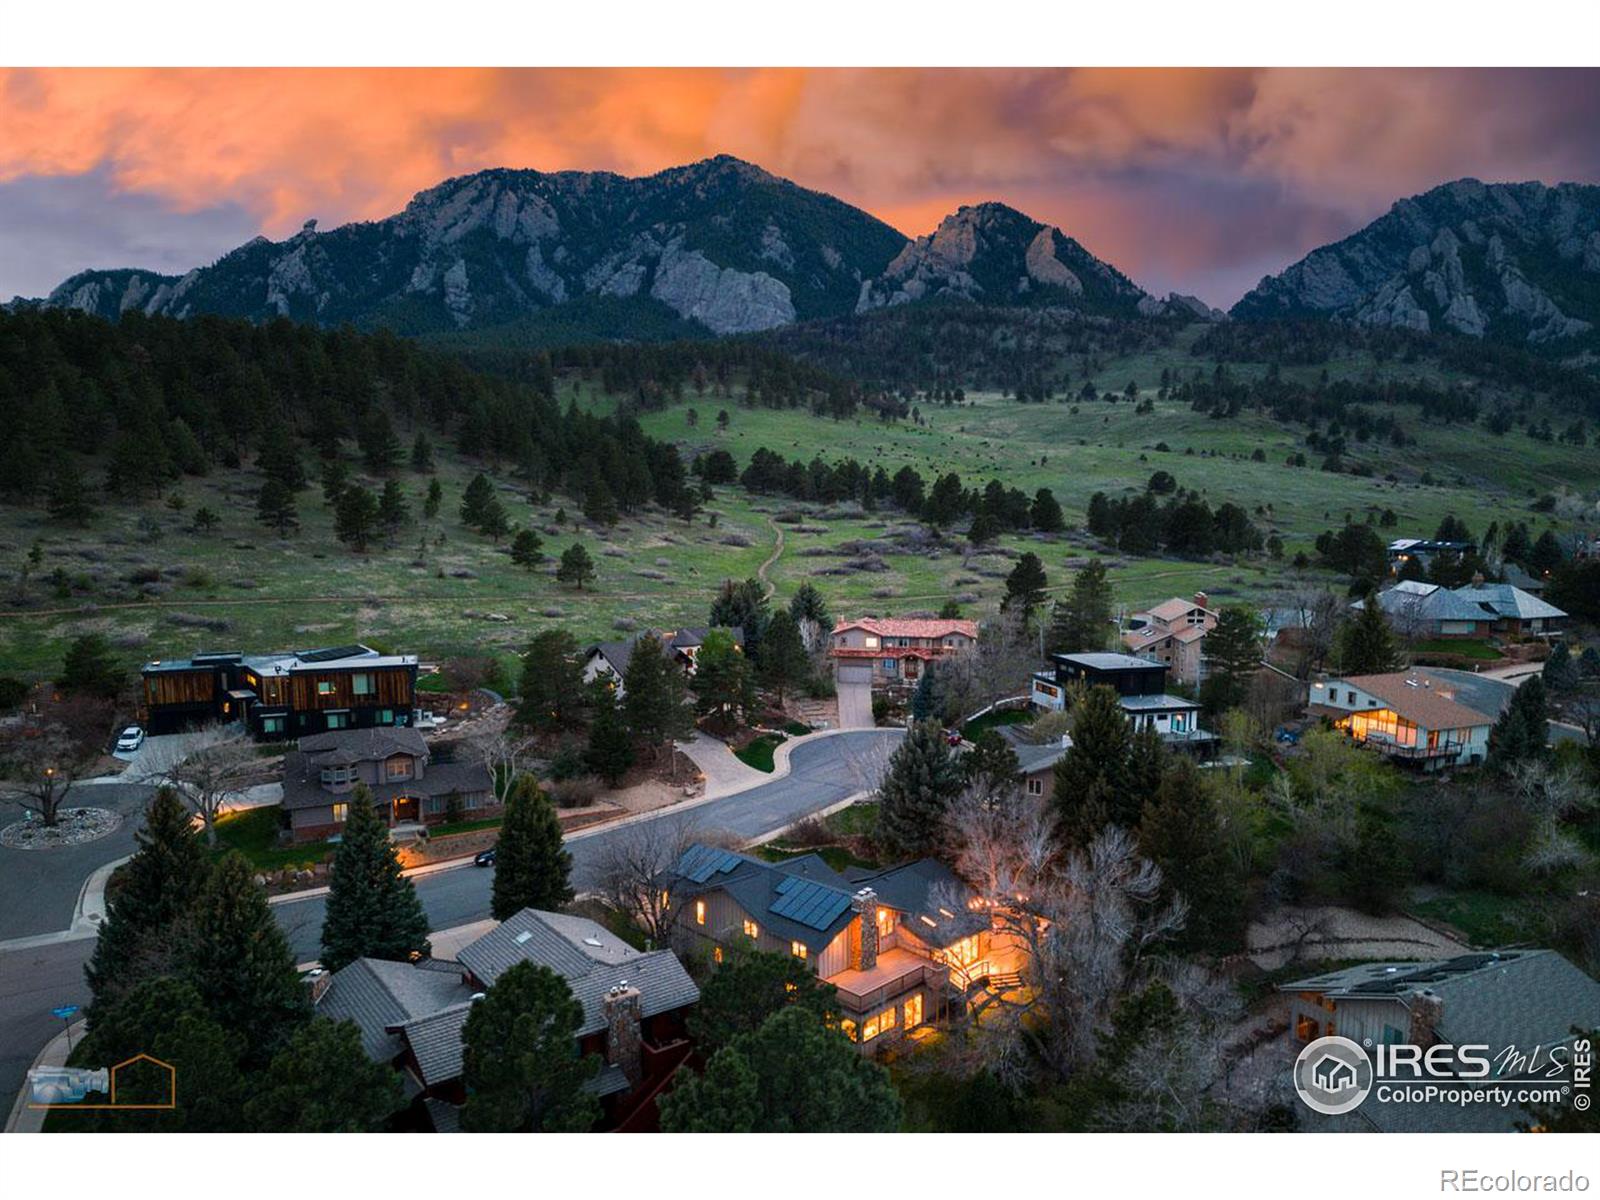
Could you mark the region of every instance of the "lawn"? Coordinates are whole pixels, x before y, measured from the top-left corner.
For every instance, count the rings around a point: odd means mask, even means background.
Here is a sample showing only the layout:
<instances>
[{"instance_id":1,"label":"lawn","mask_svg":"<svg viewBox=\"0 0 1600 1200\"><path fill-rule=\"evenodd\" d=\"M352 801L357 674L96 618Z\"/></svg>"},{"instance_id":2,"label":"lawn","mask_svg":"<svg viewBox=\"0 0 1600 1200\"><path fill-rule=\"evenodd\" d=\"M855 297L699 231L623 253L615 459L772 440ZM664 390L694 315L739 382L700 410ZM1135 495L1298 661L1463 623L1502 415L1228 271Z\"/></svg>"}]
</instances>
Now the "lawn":
<instances>
[{"instance_id":1,"label":"lawn","mask_svg":"<svg viewBox=\"0 0 1600 1200\"><path fill-rule=\"evenodd\" d=\"M1418 915L1447 923L1459 929L1474 946L1496 946L1518 941L1528 934L1520 902L1515 899L1481 891L1458 891L1413 904L1410 908Z\"/></svg>"},{"instance_id":2,"label":"lawn","mask_svg":"<svg viewBox=\"0 0 1600 1200\"><path fill-rule=\"evenodd\" d=\"M237 850L256 868L263 871L280 870L287 867L308 866L324 859L334 850L331 842L319 842L285 845L279 843L277 836L280 826L280 809L276 806L266 806L229 813L217 818L216 827L219 843L218 854L230 850Z\"/></svg>"},{"instance_id":3,"label":"lawn","mask_svg":"<svg viewBox=\"0 0 1600 1200\"><path fill-rule=\"evenodd\" d=\"M1469 639L1459 639L1440 638L1417 641L1410 645L1413 650L1420 653L1450 655L1484 661L1495 661L1505 657L1502 653L1487 642Z\"/></svg>"},{"instance_id":4,"label":"lawn","mask_svg":"<svg viewBox=\"0 0 1600 1200\"><path fill-rule=\"evenodd\" d=\"M760 771L770 773L775 769L774 752L778 746L788 739L783 734L769 733L758 736L736 753L736 757L749 766Z\"/></svg>"},{"instance_id":5,"label":"lawn","mask_svg":"<svg viewBox=\"0 0 1600 1200\"><path fill-rule=\"evenodd\" d=\"M429 829L429 837L438 837L498 827L503 823L503 817L496 817L473 820L466 820L436 825Z\"/></svg>"},{"instance_id":6,"label":"lawn","mask_svg":"<svg viewBox=\"0 0 1600 1200\"><path fill-rule=\"evenodd\" d=\"M962 734L968 740L974 740L987 730L999 727L1017 725L1030 723L1037 715L1028 708L994 710L967 722L962 728Z\"/></svg>"},{"instance_id":7,"label":"lawn","mask_svg":"<svg viewBox=\"0 0 1600 1200\"><path fill-rule=\"evenodd\" d=\"M830 868L841 873L850 868L876 868L879 864L856 856L843 846L826 846L814 848L806 848L791 846L780 840L757 847L756 854L766 861L776 863L814 853L820 856Z\"/></svg>"}]
</instances>

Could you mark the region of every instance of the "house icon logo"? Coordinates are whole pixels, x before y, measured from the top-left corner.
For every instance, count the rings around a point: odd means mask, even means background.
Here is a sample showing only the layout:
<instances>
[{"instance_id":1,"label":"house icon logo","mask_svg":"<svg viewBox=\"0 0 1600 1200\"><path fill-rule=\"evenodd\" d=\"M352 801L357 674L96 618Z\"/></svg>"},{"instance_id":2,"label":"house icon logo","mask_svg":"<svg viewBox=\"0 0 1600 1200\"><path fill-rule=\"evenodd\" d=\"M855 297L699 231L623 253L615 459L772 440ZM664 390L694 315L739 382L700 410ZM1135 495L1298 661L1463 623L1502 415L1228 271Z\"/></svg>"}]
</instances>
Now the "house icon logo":
<instances>
[{"instance_id":1,"label":"house icon logo","mask_svg":"<svg viewBox=\"0 0 1600 1200\"><path fill-rule=\"evenodd\" d=\"M1293 1081L1301 1100L1312 1110L1325 1115L1339 1115L1352 1111L1361 1104L1372 1088L1374 1077L1373 1066L1364 1049L1351 1039L1337 1036L1325 1036L1312 1041L1300 1053L1293 1067Z\"/></svg>"}]
</instances>

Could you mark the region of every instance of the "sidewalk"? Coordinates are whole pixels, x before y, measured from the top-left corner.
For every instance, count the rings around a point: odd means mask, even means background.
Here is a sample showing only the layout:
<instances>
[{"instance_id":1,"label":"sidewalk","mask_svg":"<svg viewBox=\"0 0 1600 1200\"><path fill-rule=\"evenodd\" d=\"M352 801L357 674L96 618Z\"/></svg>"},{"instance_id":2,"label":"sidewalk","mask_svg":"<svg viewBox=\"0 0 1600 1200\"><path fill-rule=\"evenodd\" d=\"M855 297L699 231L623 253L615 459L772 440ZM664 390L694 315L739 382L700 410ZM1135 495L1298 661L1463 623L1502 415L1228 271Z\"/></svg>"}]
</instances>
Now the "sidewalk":
<instances>
[{"instance_id":1,"label":"sidewalk","mask_svg":"<svg viewBox=\"0 0 1600 1200\"><path fill-rule=\"evenodd\" d=\"M4 1128L4 1133L42 1133L47 1109L30 1107L31 1096L28 1084L25 1079ZM86 1021L79 1020L53 1038L43 1049L32 1064L34 1068L64 1066L69 1053L68 1042L75 1048L86 1034Z\"/></svg>"},{"instance_id":2,"label":"sidewalk","mask_svg":"<svg viewBox=\"0 0 1600 1200\"><path fill-rule=\"evenodd\" d=\"M18 951L65 942L95 937L106 914L105 890L111 875L132 856L126 856L97 868L86 880L81 888L71 925L64 930L4 941L0 941L0 952Z\"/></svg>"}]
</instances>

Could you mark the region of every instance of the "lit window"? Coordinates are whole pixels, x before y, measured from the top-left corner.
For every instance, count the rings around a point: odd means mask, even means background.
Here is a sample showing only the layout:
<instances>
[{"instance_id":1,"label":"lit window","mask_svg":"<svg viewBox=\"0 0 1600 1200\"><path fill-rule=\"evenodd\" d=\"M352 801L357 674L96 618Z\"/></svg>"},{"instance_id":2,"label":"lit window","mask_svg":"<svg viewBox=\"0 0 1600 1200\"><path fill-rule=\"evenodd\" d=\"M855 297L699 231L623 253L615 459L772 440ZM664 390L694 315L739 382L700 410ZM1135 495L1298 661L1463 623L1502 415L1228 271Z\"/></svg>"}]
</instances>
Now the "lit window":
<instances>
[{"instance_id":1,"label":"lit window","mask_svg":"<svg viewBox=\"0 0 1600 1200\"><path fill-rule=\"evenodd\" d=\"M743 922L743 931L746 936L752 939L757 939L759 936L759 926L752 920L746 918Z\"/></svg>"},{"instance_id":2,"label":"lit window","mask_svg":"<svg viewBox=\"0 0 1600 1200\"><path fill-rule=\"evenodd\" d=\"M353 694L359 696L369 695L373 693L372 676L367 673L358 673L351 676Z\"/></svg>"},{"instance_id":3,"label":"lit window","mask_svg":"<svg viewBox=\"0 0 1600 1200\"><path fill-rule=\"evenodd\" d=\"M904 1007L904 1025L908 1030L919 1026L923 1020L923 995L919 992L906 1001Z\"/></svg>"},{"instance_id":4,"label":"lit window","mask_svg":"<svg viewBox=\"0 0 1600 1200\"><path fill-rule=\"evenodd\" d=\"M284 720L282 716L272 716L262 718L261 723L263 733L278 733L283 731L284 727Z\"/></svg>"},{"instance_id":5,"label":"lit window","mask_svg":"<svg viewBox=\"0 0 1600 1200\"><path fill-rule=\"evenodd\" d=\"M695 917L697 925L705 925L706 921L706 906L704 900L697 900L695 903Z\"/></svg>"},{"instance_id":6,"label":"lit window","mask_svg":"<svg viewBox=\"0 0 1600 1200\"><path fill-rule=\"evenodd\" d=\"M868 649L878 649L880 644L877 636L866 636L864 639L864 646Z\"/></svg>"},{"instance_id":7,"label":"lit window","mask_svg":"<svg viewBox=\"0 0 1600 1200\"><path fill-rule=\"evenodd\" d=\"M332 681L326 680L319 680L317 683L317 693L320 697L334 694L334 685Z\"/></svg>"},{"instance_id":8,"label":"lit window","mask_svg":"<svg viewBox=\"0 0 1600 1200\"><path fill-rule=\"evenodd\" d=\"M342 823L346 821L348 810L348 804L340 803L332 806L333 819L337 823Z\"/></svg>"},{"instance_id":9,"label":"lit window","mask_svg":"<svg viewBox=\"0 0 1600 1200\"><path fill-rule=\"evenodd\" d=\"M664 890L660 893L659 907L664 911L670 907L670 896L668 891Z\"/></svg>"},{"instance_id":10,"label":"lit window","mask_svg":"<svg viewBox=\"0 0 1600 1200\"><path fill-rule=\"evenodd\" d=\"M806 946L803 942L797 941L792 941L791 946L791 953L793 957L802 960L806 960L808 955L808 951Z\"/></svg>"},{"instance_id":11,"label":"lit window","mask_svg":"<svg viewBox=\"0 0 1600 1200\"><path fill-rule=\"evenodd\" d=\"M715 946L713 949L713 959L715 963L720 964L723 962L723 950L721 946Z\"/></svg>"},{"instance_id":12,"label":"lit window","mask_svg":"<svg viewBox=\"0 0 1600 1200\"><path fill-rule=\"evenodd\" d=\"M895 924L895 914L893 910L880 906L877 911L877 924L880 936L885 936L894 930Z\"/></svg>"},{"instance_id":13,"label":"lit window","mask_svg":"<svg viewBox=\"0 0 1600 1200\"><path fill-rule=\"evenodd\" d=\"M840 1021L840 1031L852 1042L856 1040L857 1027L856 1022L846 1019Z\"/></svg>"},{"instance_id":14,"label":"lit window","mask_svg":"<svg viewBox=\"0 0 1600 1200\"><path fill-rule=\"evenodd\" d=\"M349 721L349 714L344 712L339 713L328 713L326 717L326 724L329 729L342 729L348 727Z\"/></svg>"},{"instance_id":15,"label":"lit window","mask_svg":"<svg viewBox=\"0 0 1600 1200\"><path fill-rule=\"evenodd\" d=\"M880 1034L893 1029L896 1025L897 1011L893 1006L868 1018L862 1029L862 1041L869 1041Z\"/></svg>"}]
</instances>

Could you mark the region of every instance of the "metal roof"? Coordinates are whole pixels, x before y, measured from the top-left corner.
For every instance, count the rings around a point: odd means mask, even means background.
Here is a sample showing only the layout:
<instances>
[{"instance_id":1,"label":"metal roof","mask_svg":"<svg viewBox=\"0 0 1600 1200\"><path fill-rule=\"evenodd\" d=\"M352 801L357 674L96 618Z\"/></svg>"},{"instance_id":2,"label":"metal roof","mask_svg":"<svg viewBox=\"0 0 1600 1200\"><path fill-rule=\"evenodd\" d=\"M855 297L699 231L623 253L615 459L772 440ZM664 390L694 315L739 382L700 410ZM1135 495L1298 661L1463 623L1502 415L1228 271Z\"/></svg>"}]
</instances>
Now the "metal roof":
<instances>
[{"instance_id":1,"label":"metal roof","mask_svg":"<svg viewBox=\"0 0 1600 1200\"><path fill-rule=\"evenodd\" d=\"M1148 659L1130 655L1110 652L1095 652L1072 654L1056 654L1051 657L1061 663L1069 663L1086 667L1094 670L1165 669L1164 664Z\"/></svg>"}]
</instances>

